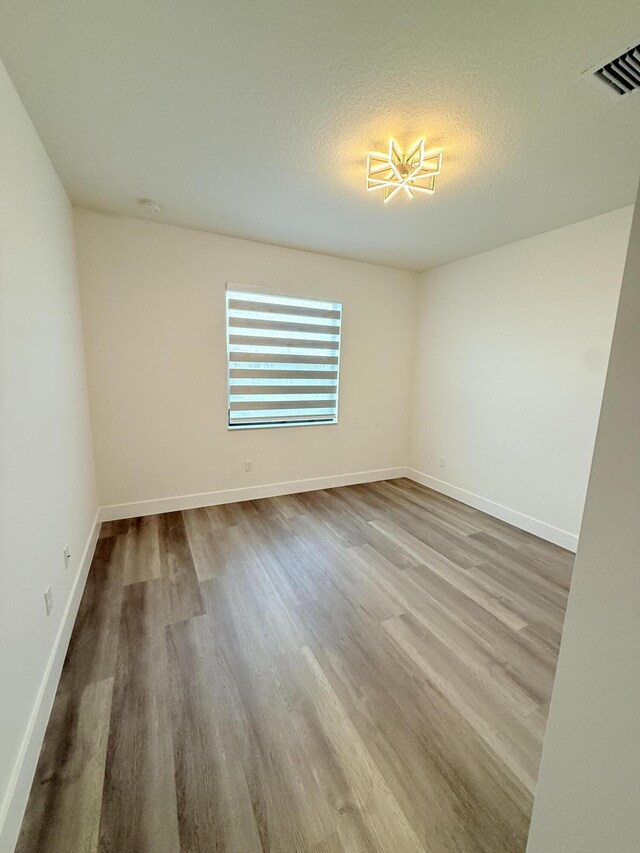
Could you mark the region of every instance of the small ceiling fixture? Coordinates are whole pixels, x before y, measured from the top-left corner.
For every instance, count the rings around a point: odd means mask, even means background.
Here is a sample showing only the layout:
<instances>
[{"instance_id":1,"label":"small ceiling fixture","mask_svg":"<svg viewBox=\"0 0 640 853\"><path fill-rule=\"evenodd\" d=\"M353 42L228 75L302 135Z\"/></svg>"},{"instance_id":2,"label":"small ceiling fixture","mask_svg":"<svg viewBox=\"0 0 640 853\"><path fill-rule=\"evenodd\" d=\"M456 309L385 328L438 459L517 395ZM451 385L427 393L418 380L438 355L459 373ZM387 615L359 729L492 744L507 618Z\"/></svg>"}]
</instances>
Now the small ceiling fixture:
<instances>
[{"instance_id":1,"label":"small ceiling fixture","mask_svg":"<svg viewBox=\"0 0 640 853\"><path fill-rule=\"evenodd\" d=\"M156 214L160 213L161 209L161 205L149 199L138 199L138 202L145 212L149 214Z\"/></svg>"},{"instance_id":2,"label":"small ceiling fixture","mask_svg":"<svg viewBox=\"0 0 640 853\"><path fill-rule=\"evenodd\" d=\"M395 139L390 139L387 153L369 152L367 160L367 190L384 189L384 203L389 202L402 191L412 200L415 192L426 193L435 193L436 176L441 173L442 161L442 151L438 149L425 150L425 140L421 137L407 153L403 153Z\"/></svg>"}]
</instances>

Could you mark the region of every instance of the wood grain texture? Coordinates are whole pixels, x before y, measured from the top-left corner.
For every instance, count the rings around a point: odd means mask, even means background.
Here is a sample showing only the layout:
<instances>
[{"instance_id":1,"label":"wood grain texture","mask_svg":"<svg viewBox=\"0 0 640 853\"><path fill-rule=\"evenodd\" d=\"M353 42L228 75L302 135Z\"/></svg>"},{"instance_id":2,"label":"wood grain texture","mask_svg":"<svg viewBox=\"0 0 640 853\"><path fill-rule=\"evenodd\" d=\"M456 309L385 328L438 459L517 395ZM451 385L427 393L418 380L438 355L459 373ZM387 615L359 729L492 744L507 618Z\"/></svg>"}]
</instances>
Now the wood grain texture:
<instances>
[{"instance_id":1,"label":"wood grain texture","mask_svg":"<svg viewBox=\"0 0 640 853\"><path fill-rule=\"evenodd\" d=\"M124 535L125 560L124 565L124 584L131 584L160 577L161 571L160 567L159 516L153 515L132 520L130 527Z\"/></svg>"},{"instance_id":2,"label":"wood grain texture","mask_svg":"<svg viewBox=\"0 0 640 853\"><path fill-rule=\"evenodd\" d=\"M17 852L37 850L53 853L81 850L90 853L97 851L113 682L111 678L89 683L76 697L67 692L59 692L56 697L49 724L49 731L40 758L34 782L40 796L32 798L21 829Z\"/></svg>"},{"instance_id":3,"label":"wood grain texture","mask_svg":"<svg viewBox=\"0 0 640 853\"><path fill-rule=\"evenodd\" d=\"M168 705L168 674L164 630L164 611L161 579L126 585L122 603L118 655L114 680L101 817L99 850L108 853L119 851L153 851L164 853L179 850L171 721Z\"/></svg>"},{"instance_id":4,"label":"wood grain texture","mask_svg":"<svg viewBox=\"0 0 640 853\"><path fill-rule=\"evenodd\" d=\"M401 479L104 524L77 619L20 836L18 853L211 853L308 853L405 853L523 853L570 581L572 554L409 481Z\"/></svg>"},{"instance_id":5,"label":"wood grain texture","mask_svg":"<svg viewBox=\"0 0 640 853\"><path fill-rule=\"evenodd\" d=\"M89 684L115 675L123 586L125 551L125 540L121 538L106 538L98 541L76 619L62 672L58 691L71 693L78 697L80 689Z\"/></svg>"}]
</instances>

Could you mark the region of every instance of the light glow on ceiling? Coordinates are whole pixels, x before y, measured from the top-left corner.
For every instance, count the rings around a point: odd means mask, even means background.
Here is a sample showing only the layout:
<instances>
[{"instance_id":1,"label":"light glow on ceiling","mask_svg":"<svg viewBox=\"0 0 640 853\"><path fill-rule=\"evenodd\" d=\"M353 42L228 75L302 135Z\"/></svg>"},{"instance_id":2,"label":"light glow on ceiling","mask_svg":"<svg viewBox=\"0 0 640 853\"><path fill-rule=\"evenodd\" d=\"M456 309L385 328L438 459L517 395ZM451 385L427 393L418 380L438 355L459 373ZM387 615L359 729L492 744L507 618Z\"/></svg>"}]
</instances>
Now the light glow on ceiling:
<instances>
[{"instance_id":1,"label":"light glow on ceiling","mask_svg":"<svg viewBox=\"0 0 640 853\"><path fill-rule=\"evenodd\" d=\"M415 192L433 194L435 191L436 177L440 174L442 166L442 151L438 149L425 150L425 140L421 137L406 154L401 150L397 142L393 138L389 140L388 152L384 153L378 152L369 152L367 159L367 191L382 189L386 204L403 191L409 199L413 199Z\"/></svg>"}]
</instances>

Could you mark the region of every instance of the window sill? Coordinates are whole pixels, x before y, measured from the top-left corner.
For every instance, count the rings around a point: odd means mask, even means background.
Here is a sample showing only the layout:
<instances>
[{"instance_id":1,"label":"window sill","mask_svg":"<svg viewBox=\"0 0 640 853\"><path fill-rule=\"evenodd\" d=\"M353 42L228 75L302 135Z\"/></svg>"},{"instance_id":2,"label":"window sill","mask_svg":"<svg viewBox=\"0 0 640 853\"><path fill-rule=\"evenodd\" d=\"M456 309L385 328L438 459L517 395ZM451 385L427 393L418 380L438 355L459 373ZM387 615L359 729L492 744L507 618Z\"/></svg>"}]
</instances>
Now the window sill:
<instances>
[{"instance_id":1,"label":"window sill","mask_svg":"<svg viewBox=\"0 0 640 853\"><path fill-rule=\"evenodd\" d=\"M304 422L289 422L265 424L230 425L227 426L228 431L255 429L286 428L295 427L320 427L330 425L335 425L339 422L337 418L335 420Z\"/></svg>"}]
</instances>

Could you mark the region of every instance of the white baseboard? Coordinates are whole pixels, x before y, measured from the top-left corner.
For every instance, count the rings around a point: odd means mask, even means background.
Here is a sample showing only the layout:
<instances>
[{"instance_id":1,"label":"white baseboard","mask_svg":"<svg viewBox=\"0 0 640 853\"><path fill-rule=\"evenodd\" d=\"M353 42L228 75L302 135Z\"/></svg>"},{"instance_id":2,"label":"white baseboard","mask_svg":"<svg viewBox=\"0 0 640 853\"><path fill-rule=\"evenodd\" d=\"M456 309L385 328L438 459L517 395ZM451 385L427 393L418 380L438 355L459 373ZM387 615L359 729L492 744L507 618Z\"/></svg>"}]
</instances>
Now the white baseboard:
<instances>
[{"instance_id":1,"label":"white baseboard","mask_svg":"<svg viewBox=\"0 0 640 853\"><path fill-rule=\"evenodd\" d=\"M406 476L416 482L484 512L523 530L560 546L575 553L577 548L578 536L549 524L507 507L441 480L408 467Z\"/></svg>"},{"instance_id":2,"label":"white baseboard","mask_svg":"<svg viewBox=\"0 0 640 853\"><path fill-rule=\"evenodd\" d=\"M323 477L253 486L188 495L163 498L101 507L100 521L108 521L203 507L236 502L277 496L397 478L407 476L407 468L397 467Z\"/></svg>"},{"instance_id":3,"label":"white baseboard","mask_svg":"<svg viewBox=\"0 0 640 853\"><path fill-rule=\"evenodd\" d=\"M15 847L54 700L69 642L98 538L100 526L100 509L97 510L79 565L77 573L41 683L0 812L0 853L13 853Z\"/></svg>"},{"instance_id":4,"label":"white baseboard","mask_svg":"<svg viewBox=\"0 0 640 853\"><path fill-rule=\"evenodd\" d=\"M428 475L411 468L397 467L308 479L275 483L187 495L177 496L106 506L100 509L100 521L115 520L263 498L384 480L405 477L462 502L521 529L575 552L578 540L576 535Z\"/></svg>"}]
</instances>

